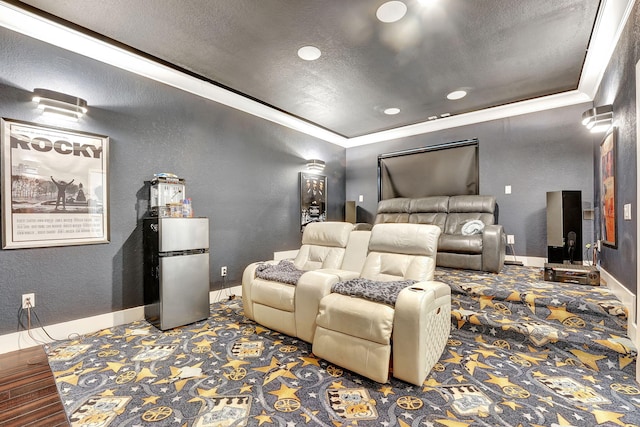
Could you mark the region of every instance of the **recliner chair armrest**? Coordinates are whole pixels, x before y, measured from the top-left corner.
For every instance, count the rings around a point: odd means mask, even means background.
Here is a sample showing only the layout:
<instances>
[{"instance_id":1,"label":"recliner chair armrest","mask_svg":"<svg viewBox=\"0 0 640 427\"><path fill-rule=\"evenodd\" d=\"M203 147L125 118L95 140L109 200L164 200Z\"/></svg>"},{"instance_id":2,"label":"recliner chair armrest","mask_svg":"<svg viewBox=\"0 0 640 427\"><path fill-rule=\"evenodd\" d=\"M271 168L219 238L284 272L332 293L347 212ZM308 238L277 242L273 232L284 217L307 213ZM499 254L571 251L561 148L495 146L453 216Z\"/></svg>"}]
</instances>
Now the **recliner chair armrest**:
<instances>
[{"instance_id":1,"label":"recliner chair armrest","mask_svg":"<svg viewBox=\"0 0 640 427\"><path fill-rule=\"evenodd\" d=\"M419 386L423 383L426 377L440 357L444 349L450 333L451 325L451 290L449 286L443 283L434 281L423 281L406 288L400 292L397 299L394 312L393 341L393 376L400 379Z\"/></svg>"},{"instance_id":2,"label":"recliner chair armrest","mask_svg":"<svg viewBox=\"0 0 640 427\"><path fill-rule=\"evenodd\" d=\"M244 315L251 320L255 320L253 313L253 302L251 296L252 283L256 276L255 272L258 265L265 264L269 264L273 265L278 264L279 261L273 260L265 261L255 262L251 264L246 267L243 273L242 280L242 299Z\"/></svg>"},{"instance_id":3,"label":"recliner chair armrest","mask_svg":"<svg viewBox=\"0 0 640 427\"><path fill-rule=\"evenodd\" d=\"M506 243L506 239L502 225L488 225L484 227L482 234L483 243L482 250L482 267L483 271L498 273L500 272L504 264Z\"/></svg>"},{"instance_id":4,"label":"recliner chair armrest","mask_svg":"<svg viewBox=\"0 0 640 427\"><path fill-rule=\"evenodd\" d=\"M325 296L331 293L331 288L333 284L342 281L350 280L359 277L359 273L344 270L330 269L322 269L304 273L298 281L295 294L295 316L297 337L309 343L312 343L316 327L316 318L319 310L320 300Z\"/></svg>"}]
</instances>

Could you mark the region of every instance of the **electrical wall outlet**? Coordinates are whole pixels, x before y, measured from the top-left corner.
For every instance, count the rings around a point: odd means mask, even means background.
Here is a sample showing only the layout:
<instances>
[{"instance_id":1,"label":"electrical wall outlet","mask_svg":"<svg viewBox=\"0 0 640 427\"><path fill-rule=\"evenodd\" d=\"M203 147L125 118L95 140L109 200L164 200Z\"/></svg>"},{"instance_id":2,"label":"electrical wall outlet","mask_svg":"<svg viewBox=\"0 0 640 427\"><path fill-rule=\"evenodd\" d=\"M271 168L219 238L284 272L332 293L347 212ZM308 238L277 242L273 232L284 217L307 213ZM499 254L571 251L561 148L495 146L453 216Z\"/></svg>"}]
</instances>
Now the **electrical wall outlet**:
<instances>
[{"instance_id":1,"label":"electrical wall outlet","mask_svg":"<svg viewBox=\"0 0 640 427\"><path fill-rule=\"evenodd\" d=\"M227 266L222 266L221 269L220 273L222 277L226 277L227 275Z\"/></svg>"},{"instance_id":2,"label":"electrical wall outlet","mask_svg":"<svg viewBox=\"0 0 640 427\"><path fill-rule=\"evenodd\" d=\"M35 308L35 295L34 293L31 293L27 294L22 294L22 308L25 309L31 308Z\"/></svg>"},{"instance_id":3,"label":"electrical wall outlet","mask_svg":"<svg viewBox=\"0 0 640 427\"><path fill-rule=\"evenodd\" d=\"M515 244L515 236L513 235L507 235L507 244Z\"/></svg>"}]
</instances>

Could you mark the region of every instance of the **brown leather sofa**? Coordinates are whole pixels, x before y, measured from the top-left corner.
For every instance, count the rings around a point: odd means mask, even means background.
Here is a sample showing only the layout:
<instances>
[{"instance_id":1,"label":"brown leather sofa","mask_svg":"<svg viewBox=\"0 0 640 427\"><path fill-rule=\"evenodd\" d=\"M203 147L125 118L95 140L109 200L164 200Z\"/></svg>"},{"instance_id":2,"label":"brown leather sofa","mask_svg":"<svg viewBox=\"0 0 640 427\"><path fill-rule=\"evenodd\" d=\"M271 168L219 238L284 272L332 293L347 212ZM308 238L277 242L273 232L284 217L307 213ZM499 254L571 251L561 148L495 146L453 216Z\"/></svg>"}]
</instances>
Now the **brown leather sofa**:
<instances>
[{"instance_id":1,"label":"brown leather sofa","mask_svg":"<svg viewBox=\"0 0 640 427\"><path fill-rule=\"evenodd\" d=\"M495 197L482 195L463 195L459 196L436 196L421 198L396 198L379 201L375 223L407 223L430 224L439 226L442 232L439 239L436 262L438 266L445 267L476 270L499 273L504 265L506 237L502 226L497 224L497 207Z\"/></svg>"}]
</instances>

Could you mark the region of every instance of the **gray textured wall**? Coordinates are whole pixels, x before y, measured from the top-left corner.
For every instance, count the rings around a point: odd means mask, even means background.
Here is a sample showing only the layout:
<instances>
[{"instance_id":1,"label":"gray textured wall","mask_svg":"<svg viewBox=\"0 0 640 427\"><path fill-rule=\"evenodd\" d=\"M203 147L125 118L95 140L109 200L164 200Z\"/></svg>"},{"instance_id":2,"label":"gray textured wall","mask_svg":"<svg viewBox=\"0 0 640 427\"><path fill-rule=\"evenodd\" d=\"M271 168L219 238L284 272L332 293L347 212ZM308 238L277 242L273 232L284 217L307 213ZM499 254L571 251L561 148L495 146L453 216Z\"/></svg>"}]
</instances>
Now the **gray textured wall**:
<instances>
[{"instance_id":1,"label":"gray textured wall","mask_svg":"<svg viewBox=\"0 0 640 427\"><path fill-rule=\"evenodd\" d=\"M187 195L192 198L196 215L211 218L211 270L212 290L220 287L220 266L227 264L230 282L238 282L245 266L254 260L271 259L273 251L297 248L300 244L298 175L308 157L327 161L329 219L343 219L345 192L345 149L129 73L48 45L0 28L0 116L46 124L31 100L30 92L37 86L82 97L89 102L90 112L77 124L63 125L68 128L107 135L110 139L111 244L0 251L0 334L17 331L16 317L22 293L35 292L38 314L45 325L142 305L142 253L140 219L147 209L148 189L144 183L157 172L172 172L187 179Z\"/></svg>"},{"instance_id":2,"label":"gray textured wall","mask_svg":"<svg viewBox=\"0 0 640 427\"><path fill-rule=\"evenodd\" d=\"M594 106L612 104L614 109L614 118L617 129L616 184L617 234L618 243L617 248L603 247L601 255L601 265L629 289L635 293L637 292L637 278L636 270L638 241L637 230L637 175L636 152L637 148L636 107L636 78L635 67L640 58L640 3L636 3L633 11L617 45L594 101ZM629 203L632 207L632 221L623 220L623 205ZM600 138L594 144L594 164L598 165ZM594 191L599 204L600 198L600 188L597 184ZM596 184L600 182L599 168L596 166ZM598 220L596 232L599 236L600 229Z\"/></svg>"},{"instance_id":3,"label":"gray textured wall","mask_svg":"<svg viewBox=\"0 0 640 427\"><path fill-rule=\"evenodd\" d=\"M561 108L456 128L378 144L347 149L347 200L358 200L359 195L364 195L364 202L358 204L359 221L373 222L377 203L377 155L384 153L473 138L479 138L480 176L480 194L496 195L499 206L499 220L507 233L515 235L515 253L519 256L546 257L546 192L561 190L582 190L583 207L591 208L593 200L593 178L592 137L580 123L582 114L591 104L582 104L576 106ZM591 241L593 234L593 220L583 221L583 242ZM505 195L505 185L512 185L512 194Z\"/></svg>"}]
</instances>

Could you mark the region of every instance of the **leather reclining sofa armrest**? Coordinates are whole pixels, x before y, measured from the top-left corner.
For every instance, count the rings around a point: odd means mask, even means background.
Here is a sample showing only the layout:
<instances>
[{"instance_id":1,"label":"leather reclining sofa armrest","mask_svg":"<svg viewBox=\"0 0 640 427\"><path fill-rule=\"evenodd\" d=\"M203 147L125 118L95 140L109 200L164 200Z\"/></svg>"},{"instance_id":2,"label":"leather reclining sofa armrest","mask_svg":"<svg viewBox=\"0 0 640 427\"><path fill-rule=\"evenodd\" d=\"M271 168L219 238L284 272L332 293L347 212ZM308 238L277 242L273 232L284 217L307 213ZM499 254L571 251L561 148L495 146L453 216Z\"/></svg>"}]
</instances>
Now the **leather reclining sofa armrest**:
<instances>
[{"instance_id":1,"label":"leather reclining sofa armrest","mask_svg":"<svg viewBox=\"0 0 640 427\"><path fill-rule=\"evenodd\" d=\"M242 280L242 296L243 310L246 317L252 320L255 320L253 313L252 306L251 289L253 281L256 276L255 272L258 265L263 264L277 265L280 262L275 260L270 260L266 261L255 262L248 265L245 269L243 273Z\"/></svg>"},{"instance_id":2,"label":"leather reclining sofa armrest","mask_svg":"<svg viewBox=\"0 0 640 427\"><path fill-rule=\"evenodd\" d=\"M504 263L506 243L506 238L502 225L486 225L483 230L482 235L482 267L483 271L498 273L502 270Z\"/></svg>"},{"instance_id":3,"label":"leather reclining sofa armrest","mask_svg":"<svg viewBox=\"0 0 640 427\"><path fill-rule=\"evenodd\" d=\"M395 307L394 316L393 339L393 376L397 378L419 386L423 383L426 377L440 357L445 348L451 330L451 290L449 286L441 282L433 281L422 281L402 290L398 296Z\"/></svg>"}]
</instances>

